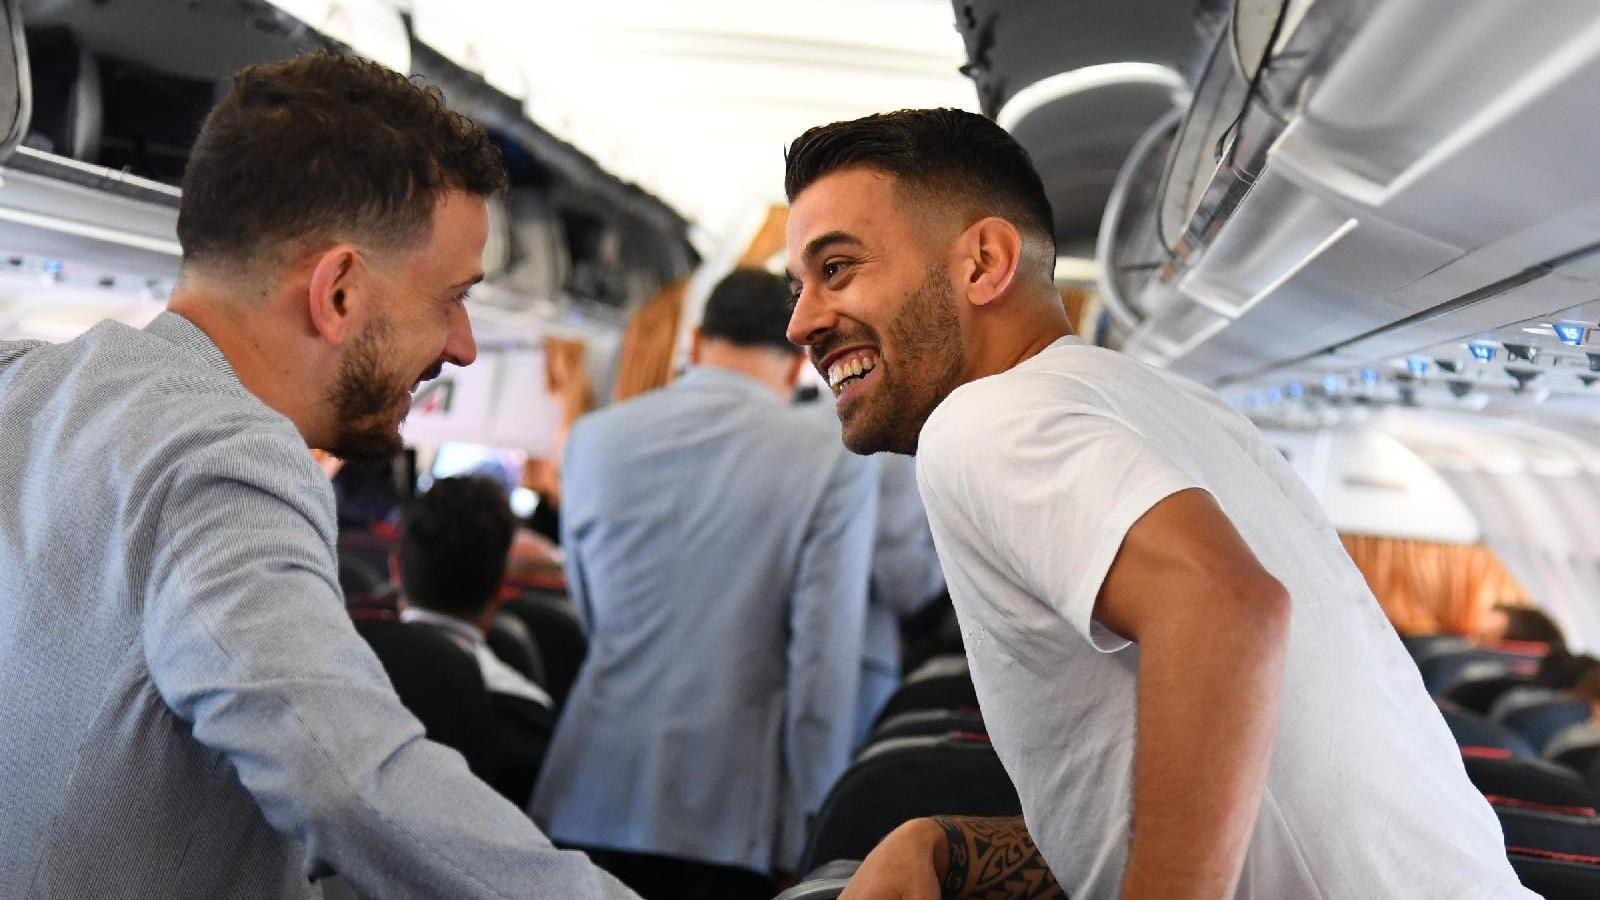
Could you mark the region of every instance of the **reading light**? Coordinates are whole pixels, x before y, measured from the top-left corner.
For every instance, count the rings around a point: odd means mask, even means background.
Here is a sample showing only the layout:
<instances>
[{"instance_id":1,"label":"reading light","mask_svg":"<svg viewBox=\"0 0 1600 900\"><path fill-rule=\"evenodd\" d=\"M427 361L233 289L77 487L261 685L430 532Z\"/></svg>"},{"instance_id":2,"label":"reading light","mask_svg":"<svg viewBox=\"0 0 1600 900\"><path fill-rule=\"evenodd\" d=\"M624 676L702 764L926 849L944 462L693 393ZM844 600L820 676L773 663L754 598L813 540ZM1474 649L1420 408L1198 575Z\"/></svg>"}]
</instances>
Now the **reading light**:
<instances>
[{"instance_id":1,"label":"reading light","mask_svg":"<svg viewBox=\"0 0 1600 900\"><path fill-rule=\"evenodd\" d=\"M1473 357L1480 362L1487 363L1494 360L1496 349L1494 345L1486 342L1473 342L1468 345L1468 349Z\"/></svg>"}]
</instances>

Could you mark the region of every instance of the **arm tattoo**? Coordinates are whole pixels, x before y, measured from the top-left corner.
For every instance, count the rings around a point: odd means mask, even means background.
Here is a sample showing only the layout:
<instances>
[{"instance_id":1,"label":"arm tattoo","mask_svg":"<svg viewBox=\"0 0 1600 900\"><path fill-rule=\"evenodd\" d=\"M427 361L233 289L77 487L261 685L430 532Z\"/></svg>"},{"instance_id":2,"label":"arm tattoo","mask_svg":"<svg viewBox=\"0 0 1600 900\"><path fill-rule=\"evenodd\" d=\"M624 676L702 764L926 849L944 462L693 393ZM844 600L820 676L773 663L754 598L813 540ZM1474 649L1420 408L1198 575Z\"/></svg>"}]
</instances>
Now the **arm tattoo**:
<instances>
[{"instance_id":1,"label":"arm tattoo","mask_svg":"<svg viewBox=\"0 0 1600 900\"><path fill-rule=\"evenodd\" d=\"M941 887L944 900L1067 900L1067 895L1060 887L1031 839L1021 818L941 817L933 819L945 831L948 847L947 874Z\"/></svg>"}]
</instances>

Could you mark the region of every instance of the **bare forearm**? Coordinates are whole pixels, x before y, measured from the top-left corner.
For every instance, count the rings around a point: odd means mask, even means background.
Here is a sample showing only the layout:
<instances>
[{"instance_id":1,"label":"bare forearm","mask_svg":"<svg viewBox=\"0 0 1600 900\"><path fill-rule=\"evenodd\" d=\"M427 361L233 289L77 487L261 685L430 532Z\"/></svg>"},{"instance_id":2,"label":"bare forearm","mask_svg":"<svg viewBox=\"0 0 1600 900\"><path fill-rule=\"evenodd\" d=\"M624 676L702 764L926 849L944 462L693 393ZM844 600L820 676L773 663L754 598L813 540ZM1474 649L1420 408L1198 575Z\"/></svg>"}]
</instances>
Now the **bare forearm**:
<instances>
[{"instance_id":1,"label":"bare forearm","mask_svg":"<svg viewBox=\"0 0 1600 900\"><path fill-rule=\"evenodd\" d=\"M1267 774L1281 688L1288 623L1287 597L1274 596L1267 603L1243 607L1252 612L1175 621L1142 639L1130 857L1122 895L1123 900L1220 900L1232 897L1258 813ZM1276 583L1264 589L1272 596Z\"/></svg>"},{"instance_id":2,"label":"bare forearm","mask_svg":"<svg viewBox=\"0 0 1600 900\"><path fill-rule=\"evenodd\" d=\"M1032 840L1022 818L935 817L933 821L944 831L948 856L946 865L940 871L943 900L1065 900L1065 895Z\"/></svg>"}]
</instances>

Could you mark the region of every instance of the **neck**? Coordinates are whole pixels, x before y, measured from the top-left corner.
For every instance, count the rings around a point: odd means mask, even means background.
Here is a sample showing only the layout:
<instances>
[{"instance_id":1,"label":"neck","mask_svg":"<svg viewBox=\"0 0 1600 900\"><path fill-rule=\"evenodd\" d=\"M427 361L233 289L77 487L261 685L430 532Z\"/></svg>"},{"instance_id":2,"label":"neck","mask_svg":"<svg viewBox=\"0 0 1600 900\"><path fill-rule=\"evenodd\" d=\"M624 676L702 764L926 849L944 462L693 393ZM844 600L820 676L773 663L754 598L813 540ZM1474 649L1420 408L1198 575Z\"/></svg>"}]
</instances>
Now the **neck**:
<instances>
[{"instance_id":1,"label":"neck","mask_svg":"<svg viewBox=\"0 0 1600 900\"><path fill-rule=\"evenodd\" d=\"M765 348L740 347L720 342L707 342L697 363L702 366L735 372L761 382L781 398L786 399L792 395L794 388L792 375L794 367L792 360L784 358L782 354Z\"/></svg>"},{"instance_id":2,"label":"neck","mask_svg":"<svg viewBox=\"0 0 1600 900\"><path fill-rule=\"evenodd\" d=\"M991 334L976 342L978 352L969 363L972 373L971 380L1005 372L1038 354L1060 338L1074 333L1059 296L1052 291L1035 298L1020 298L995 309L1003 317L995 322Z\"/></svg>"},{"instance_id":3,"label":"neck","mask_svg":"<svg viewBox=\"0 0 1600 900\"><path fill-rule=\"evenodd\" d=\"M215 289L203 280L187 273L169 300L168 311L178 314L200 329L215 343L244 387L264 403L290 420L310 446L321 446L323 433L321 409L322 394L299 346L282 334L282 317L272 314L273 297L234 298Z\"/></svg>"}]
</instances>

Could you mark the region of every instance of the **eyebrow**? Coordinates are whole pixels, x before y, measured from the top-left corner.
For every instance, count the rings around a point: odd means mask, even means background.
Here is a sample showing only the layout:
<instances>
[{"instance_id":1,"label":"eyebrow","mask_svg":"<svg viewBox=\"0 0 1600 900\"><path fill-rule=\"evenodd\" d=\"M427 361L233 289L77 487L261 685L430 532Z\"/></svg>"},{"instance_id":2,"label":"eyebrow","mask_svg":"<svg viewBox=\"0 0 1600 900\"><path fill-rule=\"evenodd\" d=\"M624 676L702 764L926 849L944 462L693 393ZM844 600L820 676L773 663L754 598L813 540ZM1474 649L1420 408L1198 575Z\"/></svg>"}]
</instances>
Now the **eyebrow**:
<instances>
[{"instance_id":1,"label":"eyebrow","mask_svg":"<svg viewBox=\"0 0 1600 900\"><path fill-rule=\"evenodd\" d=\"M836 245L848 245L856 247L865 247L864 241L844 231L834 230L823 234L813 239L806 244L801 254L802 260L812 260L826 250ZM792 271L786 269L784 273L784 279L792 286L800 280Z\"/></svg>"}]
</instances>

